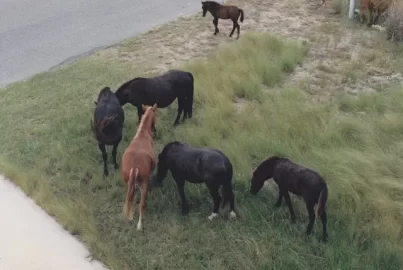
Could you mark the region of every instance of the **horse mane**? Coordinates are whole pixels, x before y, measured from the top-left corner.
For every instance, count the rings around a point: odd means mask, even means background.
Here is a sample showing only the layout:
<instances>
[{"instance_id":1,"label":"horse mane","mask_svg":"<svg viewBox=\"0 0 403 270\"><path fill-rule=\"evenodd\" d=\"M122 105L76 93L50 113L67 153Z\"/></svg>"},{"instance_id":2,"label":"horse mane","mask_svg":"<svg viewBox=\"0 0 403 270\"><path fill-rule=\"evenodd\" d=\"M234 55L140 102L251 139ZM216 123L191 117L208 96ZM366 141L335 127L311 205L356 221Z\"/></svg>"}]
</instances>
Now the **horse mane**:
<instances>
[{"instance_id":1,"label":"horse mane","mask_svg":"<svg viewBox=\"0 0 403 270\"><path fill-rule=\"evenodd\" d=\"M138 77L133 79L132 79L122 84L115 92L115 94L121 92L119 91L123 91L126 88L133 82L140 79L145 79L142 77Z\"/></svg>"},{"instance_id":2,"label":"horse mane","mask_svg":"<svg viewBox=\"0 0 403 270\"><path fill-rule=\"evenodd\" d=\"M217 2L213 1L204 1L204 3L206 3L215 7L220 6L221 6L221 4Z\"/></svg>"},{"instance_id":3,"label":"horse mane","mask_svg":"<svg viewBox=\"0 0 403 270\"><path fill-rule=\"evenodd\" d=\"M257 172L263 169L266 169L268 166L273 165L278 162L281 161L285 161L289 159L282 157L274 155L275 156L271 156L266 159L257 166L254 171Z\"/></svg>"},{"instance_id":4,"label":"horse mane","mask_svg":"<svg viewBox=\"0 0 403 270\"><path fill-rule=\"evenodd\" d=\"M143 132L143 127L145 122L149 120L148 119L150 116L150 110L152 110L152 107L148 107L142 117L136 133L136 137L142 130Z\"/></svg>"}]
</instances>

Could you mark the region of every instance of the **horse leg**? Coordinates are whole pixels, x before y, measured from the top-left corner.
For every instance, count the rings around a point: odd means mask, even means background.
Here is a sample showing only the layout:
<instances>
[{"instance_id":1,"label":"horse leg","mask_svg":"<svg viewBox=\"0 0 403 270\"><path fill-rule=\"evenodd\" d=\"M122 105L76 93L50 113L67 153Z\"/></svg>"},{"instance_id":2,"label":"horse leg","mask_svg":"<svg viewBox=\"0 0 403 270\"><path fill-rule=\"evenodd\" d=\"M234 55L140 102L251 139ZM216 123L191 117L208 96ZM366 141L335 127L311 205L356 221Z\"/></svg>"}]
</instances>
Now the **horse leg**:
<instances>
[{"instance_id":1,"label":"horse leg","mask_svg":"<svg viewBox=\"0 0 403 270\"><path fill-rule=\"evenodd\" d=\"M141 119L143 112L143 110L141 104L139 105L137 105L138 120L138 125L141 121Z\"/></svg>"},{"instance_id":2,"label":"horse leg","mask_svg":"<svg viewBox=\"0 0 403 270\"><path fill-rule=\"evenodd\" d=\"M232 36L235 30L236 26L236 23L233 19L233 28L229 36L229 37L233 37Z\"/></svg>"},{"instance_id":3,"label":"horse leg","mask_svg":"<svg viewBox=\"0 0 403 270\"><path fill-rule=\"evenodd\" d=\"M215 27L215 31L214 34L215 35L219 32L218 25L218 17L217 17L213 19L213 23Z\"/></svg>"},{"instance_id":4,"label":"horse leg","mask_svg":"<svg viewBox=\"0 0 403 270\"><path fill-rule=\"evenodd\" d=\"M189 211L189 208L184 191L185 180L181 179L176 175L173 175L173 177L177 185L178 191L180 196L182 207L182 215L187 215Z\"/></svg>"},{"instance_id":5,"label":"horse leg","mask_svg":"<svg viewBox=\"0 0 403 270\"><path fill-rule=\"evenodd\" d=\"M315 219L314 206L315 205L308 201L306 201L306 205L309 216L309 222L307 226L306 234L309 235L311 234L314 224Z\"/></svg>"},{"instance_id":6,"label":"horse leg","mask_svg":"<svg viewBox=\"0 0 403 270\"><path fill-rule=\"evenodd\" d=\"M328 237L327 232L326 226L327 224L327 215L326 211L323 211L323 212L320 216L322 222L323 230L323 241L326 242Z\"/></svg>"},{"instance_id":7,"label":"horse leg","mask_svg":"<svg viewBox=\"0 0 403 270\"><path fill-rule=\"evenodd\" d=\"M208 188L210 192L214 202L213 210L212 214L207 218L211 221L218 216L218 212L221 200L221 197L219 193L218 186L217 186L214 184L206 182Z\"/></svg>"},{"instance_id":8,"label":"horse leg","mask_svg":"<svg viewBox=\"0 0 403 270\"><path fill-rule=\"evenodd\" d=\"M295 219L296 220L294 212L292 206L289 194L287 190L285 190L284 189L283 194L284 197L290 212L291 218L292 223L295 223Z\"/></svg>"},{"instance_id":9,"label":"horse leg","mask_svg":"<svg viewBox=\"0 0 403 270\"><path fill-rule=\"evenodd\" d=\"M280 207L281 205L282 200L283 196L283 194L279 188L279 196L277 201L275 205L275 207Z\"/></svg>"},{"instance_id":10,"label":"horse leg","mask_svg":"<svg viewBox=\"0 0 403 270\"><path fill-rule=\"evenodd\" d=\"M180 100L178 97L178 111L176 119L174 123L174 127L175 126L179 124L179 120L182 113L184 109L185 101L185 100L181 98ZM185 113L184 116L186 115Z\"/></svg>"},{"instance_id":11,"label":"horse leg","mask_svg":"<svg viewBox=\"0 0 403 270\"><path fill-rule=\"evenodd\" d=\"M104 175L107 176L108 176L107 161L107 156L106 149L104 144L99 143L98 145L100 150L101 150L102 154L103 161L104 165Z\"/></svg>"},{"instance_id":12,"label":"horse leg","mask_svg":"<svg viewBox=\"0 0 403 270\"><path fill-rule=\"evenodd\" d=\"M119 143L117 143L113 145L112 154L114 164L114 168L117 169L118 169L118 166L116 158L117 154L117 150L118 146Z\"/></svg>"},{"instance_id":13,"label":"horse leg","mask_svg":"<svg viewBox=\"0 0 403 270\"><path fill-rule=\"evenodd\" d=\"M373 15L371 10L368 10L368 19L367 26L370 27L372 26L373 22Z\"/></svg>"},{"instance_id":14,"label":"horse leg","mask_svg":"<svg viewBox=\"0 0 403 270\"><path fill-rule=\"evenodd\" d=\"M235 198L233 191L232 192L232 188L230 185L228 192L230 205L230 209L229 218L236 218L235 207L235 203L234 196Z\"/></svg>"},{"instance_id":15,"label":"horse leg","mask_svg":"<svg viewBox=\"0 0 403 270\"><path fill-rule=\"evenodd\" d=\"M236 21L237 33L237 38L235 39L239 39L240 33L240 26Z\"/></svg>"},{"instance_id":16,"label":"horse leg","mask_svg":"<svg viewBox=\"0 0 403 270\"><path fill-rule=\"evenodd\" d=\"M139 206L139 218L137 226L137 230L140 231L144 230L143 229L142 224L143 215L146 202L146 200L148 192L148 185L149 179L142 184L140 189L141 193L141 198Z\"/></svg>"}]
</instances>

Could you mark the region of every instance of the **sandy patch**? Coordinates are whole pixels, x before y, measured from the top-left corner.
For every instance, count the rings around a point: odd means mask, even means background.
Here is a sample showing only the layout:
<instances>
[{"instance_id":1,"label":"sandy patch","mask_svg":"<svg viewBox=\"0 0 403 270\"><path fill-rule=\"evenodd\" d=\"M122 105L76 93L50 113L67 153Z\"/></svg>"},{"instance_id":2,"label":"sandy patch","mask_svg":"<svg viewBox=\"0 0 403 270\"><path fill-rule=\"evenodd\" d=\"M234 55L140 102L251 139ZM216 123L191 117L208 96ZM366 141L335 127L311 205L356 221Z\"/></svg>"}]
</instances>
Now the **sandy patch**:
<instances>
[{"instance_id":1,"label":"sandy patch","mask_svg":"<svg viewBox=\"0 0 403 270\"><path fill-rule=\"evenodd\" d=\"M380 31L344 22L340 15L335 15L330 0L326 6L320 8L320 1L312 0L256 0L246 1L233 0L224 2L242 7L245 13L245 19L241 26L241 37L246 31L264 32L301 40L309 45L310 51L302 66L297 68L286 83L286 87L301 87L314 98L318 100L326 100L334 94L343 91L355 93L359 92L378 91L391 84L399 84L403 82L402 70L387 42ZM218 26L220 30L218 36L213 36L214 29L211 14L203 18L200 9L195 16L182 17L176 21L163 25L144 34L135 39L129 40L122 45L108 49L99 53L100 57L120 60L131 64L135 67L142 66L151 73L160 73L172 68L179 67L185 62L191 59L202 57L215 50L222 44L236 42L235 38L228 37L233 25L229 20L219 20Z\"/></svg>"},{"instance_id":2,"label":"sandy patch","mask_svg":"<svg viewBox=\"0 0 403 270\"><path fill-rule=\"evenodd\" d=\"M89 252L84 245L62 228L54 219L49 216L17 187L0 175L0 211L1 215L0 228L0 270L7 270L107 270L100 262L94 260L90 263Z\"/></svg>"}]
</instances>

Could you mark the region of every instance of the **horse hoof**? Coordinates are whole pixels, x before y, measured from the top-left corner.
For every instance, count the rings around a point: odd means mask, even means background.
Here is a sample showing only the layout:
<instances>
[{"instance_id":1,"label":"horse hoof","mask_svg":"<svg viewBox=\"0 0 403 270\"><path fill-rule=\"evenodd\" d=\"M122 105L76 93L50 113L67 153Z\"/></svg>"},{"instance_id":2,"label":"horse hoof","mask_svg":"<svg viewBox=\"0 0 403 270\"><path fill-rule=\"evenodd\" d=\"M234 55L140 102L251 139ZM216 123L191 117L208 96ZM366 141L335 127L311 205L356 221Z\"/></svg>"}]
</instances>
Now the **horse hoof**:
<instances>
[{"instance_id":1,"label":"horse hoof","mask_svg":"<svg viewBox=\"0 0 403 270\"><path fill-rule=\"evenodd\" d=\"M219 215L217 213L213 213L207 218L211 221Z\"/></svg>"},{"instance_id":2,"label":"horse hoof","mask_svg":"<svg viewBox=\"0 0 403 270\"><path fill-rule=\"evenodd\" d=\"M114 168L115 170L119 168L119 165L116 163L114 166Z\"/></svg>"},{"instance_id":3,"label":"horse hoof","mask_svg":"<svg viewBox=\"0 0 403 270\"><path fill-rule=\"evenodd\" d=\"M188 215L189 211L188 209L182 209L181 214L184 215Z\"/></svg>"},{"instance_id":4,"label":"horse hoof","mask_svg":"<svg viewBox=\"0 0 403 270\"><path fill-rule=\"evenodd\" d=\"M233 211L232 210L229 214L229 218L232 219L236 219L237 217L236 213Z\"/></svg>"},{"instance_id":5,"label":"horse hoof","mask_svg":"<svg viewBox=\"0 0 403 270\"><path fill-rule=\"evenodd\" d=\"M142 226L143 225L139 223L137 226L137 231L142 231L143 230Z\"/></svg>"}]
</instances>

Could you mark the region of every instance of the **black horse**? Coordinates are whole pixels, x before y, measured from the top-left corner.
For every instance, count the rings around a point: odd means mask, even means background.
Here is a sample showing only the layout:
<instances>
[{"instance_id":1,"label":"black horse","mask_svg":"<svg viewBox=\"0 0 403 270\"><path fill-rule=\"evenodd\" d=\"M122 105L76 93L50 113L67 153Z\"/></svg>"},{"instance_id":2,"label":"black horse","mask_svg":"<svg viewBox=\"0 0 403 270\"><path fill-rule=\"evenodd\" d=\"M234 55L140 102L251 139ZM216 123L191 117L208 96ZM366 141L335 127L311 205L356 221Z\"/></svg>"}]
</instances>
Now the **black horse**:
<instances>
[{"instance_id":1,"label":"black horse","mask_svg":"<svg viewBox=\"0 0 403 270\"><path fill-rule=\"evenodd\" d=\"M218 212L221 201L221 197L218 189L222 186L222 207L224 207L229 201L231 210L229 214L229 218L236 218L236 214L234 208L234 194L232 190L232 186L233 168L231 163L227 157L220 151L212 148L202 148L192 147L184 143L174 141L166 145L158 157L158 162L156 182L161 185L169 169L177 185L182 204L182 214L186 215L189 211L189 207L185 197L184 189L185 181L193 183L205 183L209 190L213 198L214 203L213 212L208 218L211 220L218 216Z\"/></svg>"},{"instance_id":2,"label":"black horse","mask_svg":"<svg viewBox=\"0 0 403 270\"><path fill-rule=\"evenodd\" d=\"M105 145L113 145L112 155L115 169L119 168L116 160L117 148L122 138L123 125L125 117L123 109L115 95L109 87L104 87L99 93L97 101L95 102L96 106L94 114L94 122L91 120L91 127L98 142L99 149L101 149L104 166L104 175L108 177L107 160Z\"/></svg>"},{"instance_id":3,"label":"black horse","mask_svg":"<svg viewBox=\"0 0 403 270\"><path fill-rule=\"evenodd\" d=\"M187 118L192 118L194 86L194 79L192 73L179 70L171 70L161 75L148 78L139 77L126 82L116 90L115 94L122 106L128 103L130 103L137 108L139 123L143 113L142 104L152 106L157 103L158 108L164 108L168 106L177 98L178 100L178 114L173 126L176 126L179 122L179 118L184 110L183 122Z\"/></svg>"},{"instance_id":4,"label":"black horse","mask_svg":"<svg viewBox=\"0 0 403 270\"><path fill-rule=\"evenodd\" d=\"M295 222L295 215L291 203L289 192L303 197L306 205L309 216L309 223L306 230L307 235L311 234L315 219L314 204L318 204L316 213L321 219L323 227L323 240L327 242L327 232L326 228L327 220L327 216L325 206L328 195L328 190L327 185L323 178L317 173L314 171L299 165L286 158L276 156L272 156L261 163L255 170L252 178L250 192L255 195L262 188L265 181L271 178L276 182L279 188L279 197L275 205L277 207L281 206L282 198L284 197L290 212L292 222Z\"/></svg>"}]
</instances>

